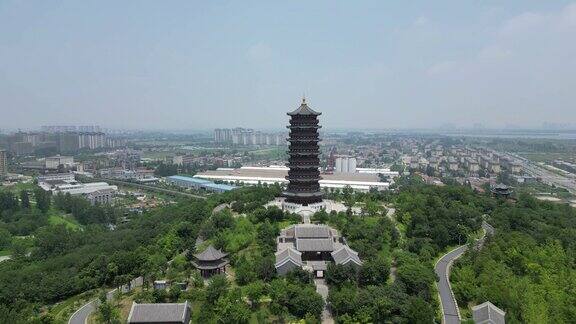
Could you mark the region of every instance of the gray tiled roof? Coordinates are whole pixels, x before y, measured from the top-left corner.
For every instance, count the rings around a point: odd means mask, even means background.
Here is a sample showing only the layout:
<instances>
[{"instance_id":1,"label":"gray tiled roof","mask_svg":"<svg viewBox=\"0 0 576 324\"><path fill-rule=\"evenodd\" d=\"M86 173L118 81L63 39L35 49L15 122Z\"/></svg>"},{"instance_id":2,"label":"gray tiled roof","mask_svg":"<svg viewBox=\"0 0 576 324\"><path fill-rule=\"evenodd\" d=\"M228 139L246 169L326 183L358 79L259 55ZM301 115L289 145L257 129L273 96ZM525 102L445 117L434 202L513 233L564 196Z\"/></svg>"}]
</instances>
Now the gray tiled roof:
<instances>
[{"instance_id":1,"label":"gray tiled roof","mask_svg":"<svg viewBox=\"0 0 576 324\"><path fill-rule=\"evenodd\" d=\"M331 253L335 263L338 264L346 264L350 262L352 262L358 265L362 265L362 263L359 257L358 258L358 253L347 246L345 245L338 250Z\"/></svg>"},{"instance_id":2,"label":"gray tiled roof","mask_svg":"<svg viewBox=\"0 0 576 324\"><path fill-rule=\"evenodd\" d=\"M326 238L330 237L330 230L327 226L323 225L305 224L295 225L295 238Z\"/></svg>"},{"instance_id":3,"label":"gray tiled roof","mask_svg":"<svg viewBox=\"0 0 576 324\"><path fill-rule=\"evenodd\" d=\"M302 103L299 108L291 112L288 112L287 114L292 116L293 115L312 115L317 116L322 114L313 110L306 104L305 99L303 99Z\"/></svg>"},{"instance_id":4,"label":"gray tiled roof","mask_svg":"<svg viewBox=\"0 0 576 324\"><path fill-rule=\"evenodd\" d=\"M281 266L279 265L283 264L288 261L291 261L300 266L302 265L301 253L291 248L287 248L287 249L280 251L275 254L276 260L276 267Z\"/></svg>"},{"instance_id":5,"label":"gray tiled roof","mask_svg":"<svg viewBox=\"0 0 576 324\"><path fill-rule=\"evenodd\" d=\"M198 260L203 261L213 261L218 260L223 258L228 255L227 254L222 252L222 251L216 249L211 245L202 252L194 255Z\"/></svg>"},{"instance_id":6,"label":"gray tiled roof","mask_svg":"<svg viewBox=\"0 0 576 324\"><path fill-rule=\"evenodd\" d=\"M187 301L184 303L169 303L147 304L141 304L133 303L128 319L128 323L164 323L168 322L175 323L184 323L190 316L190 307Z\"/></svg>"},{"instance_id":7,"label":"gray tiled roof","mask_svg":"<svg viewBox=\"0 0 576 324\"><path fill-rule=\"evenodd\" d=\"M472 307L473 319L475 323L505 324L505 312L500 309L490 302L488 301L482 304Z\"/></svg>"},{"instance_id":8,"label":"gray tiled roof","mask_svg":"<svg viewBox=\"0 0 576 324\"><path fill-rule=\"evenodd\" d=\"M297 239L296 244L296 249L301 252L318 251L333 251L334 247L332 239L328 238L315 238L311 239Z\"/></svg>"}]
</instances>

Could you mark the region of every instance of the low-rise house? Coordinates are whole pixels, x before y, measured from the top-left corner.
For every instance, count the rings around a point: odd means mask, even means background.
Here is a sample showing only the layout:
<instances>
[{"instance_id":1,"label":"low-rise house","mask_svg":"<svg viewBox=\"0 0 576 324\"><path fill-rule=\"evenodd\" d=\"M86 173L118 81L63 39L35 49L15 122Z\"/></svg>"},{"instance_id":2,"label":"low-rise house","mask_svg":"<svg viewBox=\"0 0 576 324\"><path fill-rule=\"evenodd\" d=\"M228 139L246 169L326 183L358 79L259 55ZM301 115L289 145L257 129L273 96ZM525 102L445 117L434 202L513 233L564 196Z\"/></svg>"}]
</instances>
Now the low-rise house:
<instances>
[{"instance_id":1,"label":"low-rise house","mask_svg":"<svg viewBox=\"0 0 576 324\"><path fill-rule=\"evenodd\" d=\"M133 302L127 321L128 324L149 324L153 323L158 324L190 324L191 308L189 302L187 301L184 303L168 303L146 304L138 304Z\"/></svg>"},{"instance_id":2,"label":"low-rise house","mask_svg":"<svg viewBox=\"0 0 576 324\"><path fill-rule=\"evenodd\" d=\"M168 288L169 286L169 281L165 280L156 280L155 282L154 280L153 286L155 290L164 290Z\"/></svg>"},{"instance_id":3,"label":"low-rise house","mask_svg":"<svg viewBox=\"0 0 576 324\"><path fill-rule=\"evenodd\" d=\"M346 245L344 245L338 250L331 253L333 259L336 264L346 265L351 264L357 266L361 266L362 264L357 252L353 250Z\"/></svg>"},{"instance_id":4,"label":"low-rise house","mask_svg":"<svg viewBox=\"0 0 576 324\"><path fill-rule=\"evenodd\" d=\"M279 275L284 275L293 270L297 268L301 268L303 265L302 260L302 256L301 258L302 253L292 248L287 248L283 250L275 253L276 260L275 267Z\"/></svg>"},{"instance_id":5,"label":"low-rise house","mask_svg":"<svg viewBox=\"0 0 576 324\"><path fill-rule=\"evenodd\" d=\"M345 239L340 236L338 231L326 225L308 224L296 224L282 230L280 235L277 240L277 247L275 267L279 275L284 275L297 267L301 267L306 270L313 272L315 276L319 278L323 277L328 263L333 262L337 264L352 264L360 266L362 263L356 252L347 246Z\"/></svg>"},{"instance_id":6,"label":"low-rise house","mask_svg":"<svg viewBox=\"0 0 576 324\"><path fill-rule=\"evenodd\" d=\"M491 303L488 301L482 304L472 307L472 311L473 319L475 324L505 324L505 312Z\"/></svg>"}]
</instances>

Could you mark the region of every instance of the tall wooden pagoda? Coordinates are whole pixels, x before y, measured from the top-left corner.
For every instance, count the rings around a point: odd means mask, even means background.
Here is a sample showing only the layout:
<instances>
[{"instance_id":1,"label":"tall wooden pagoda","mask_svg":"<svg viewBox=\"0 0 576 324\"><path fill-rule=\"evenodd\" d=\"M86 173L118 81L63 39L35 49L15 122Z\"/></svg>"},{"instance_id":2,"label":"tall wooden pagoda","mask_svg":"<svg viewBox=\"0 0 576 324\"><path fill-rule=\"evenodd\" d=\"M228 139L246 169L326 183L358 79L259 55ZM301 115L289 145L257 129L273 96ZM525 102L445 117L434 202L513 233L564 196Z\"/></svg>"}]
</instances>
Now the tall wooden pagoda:
<instances>
[{"instance_id":1,"label":"tall wooden pagoda","mask_svg":"<svg viewBox=\"0 0 576 324\"><path fill-rule=\"evenodd\" d=\"M320 164L319 157L319 135L318 131L320 127L318 117L322 113L312 110L307 104L304 97L302 103L296 110L286 113L290 116L289 135L289 160L287 165L289 168L288 176L285 178L290 181L284 194L287 202L299 204L306 206L310 204L318 203L322 202L322 193L319 185L320 175L319 168Z\"/></svg>"}]
</instances>

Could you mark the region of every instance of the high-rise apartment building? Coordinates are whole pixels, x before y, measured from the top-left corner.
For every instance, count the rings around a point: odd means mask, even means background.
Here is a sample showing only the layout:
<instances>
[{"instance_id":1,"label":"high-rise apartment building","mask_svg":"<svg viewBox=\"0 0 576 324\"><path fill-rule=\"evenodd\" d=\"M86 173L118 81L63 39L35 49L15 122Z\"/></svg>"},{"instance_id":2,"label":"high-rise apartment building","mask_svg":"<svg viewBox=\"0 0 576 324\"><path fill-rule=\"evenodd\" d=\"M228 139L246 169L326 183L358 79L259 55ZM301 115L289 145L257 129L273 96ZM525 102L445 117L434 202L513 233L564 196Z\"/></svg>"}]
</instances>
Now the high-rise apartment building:
<instances>
[{"instance_id":1,"label":"high-rise apartment building","mask_svg":"<svg viewBox=\"0 0 576 324\"><path fill-rule=\"evenodd\" d=\"M0 177L4 177L8 172L7 159L7 154L5 150L0 150Z\"/></svg>"}]
</instances>

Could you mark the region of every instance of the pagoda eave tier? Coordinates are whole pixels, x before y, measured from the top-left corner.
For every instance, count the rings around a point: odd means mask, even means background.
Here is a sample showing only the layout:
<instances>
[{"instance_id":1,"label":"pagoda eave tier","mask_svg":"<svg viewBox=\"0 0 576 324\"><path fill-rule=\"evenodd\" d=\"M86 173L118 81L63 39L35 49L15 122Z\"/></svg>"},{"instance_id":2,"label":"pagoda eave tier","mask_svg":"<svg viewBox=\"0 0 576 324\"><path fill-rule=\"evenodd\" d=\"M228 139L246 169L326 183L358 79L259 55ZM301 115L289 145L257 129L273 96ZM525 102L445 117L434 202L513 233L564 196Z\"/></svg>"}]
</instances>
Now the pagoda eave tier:
<instances>
[{"instance_id":1,"label":"pagoda eave tier","mask_svg":"<svg viewBox=\"0 0 576 324\"><path fill-rule=\"evenodd\" d=\"M309 152L289 152L287 153L291 156L313 156L317 155L317 153Z\"/></svg>"},{"instance_id":2,"label":"pagoda eave tier","mask_svg":"<svg viewBox=\"0 0 576 324\"><path fill-rule=\"evenodd\" d=\"M321 180L322 179L321 177L309 178L297 178L289 176L286 176L285 179L286 179L293 182L316 182Z\"/></svg>"},{"instance_id":3,"label":"pagoda eave tier","mask_svg":"<svg viewBox=\"0 0 576 324\"><path fill-rule=\"evenodd\" d=\"M287 164L285 165L291 169L317 169L321 166L319 164L311 165L301 165Z\"/></svg>"},{"instance_id":4,"label":"pagoda eave tier","mask_svg":"<svg viewBox=\"0 0 576 324\"><path fill-rule=\"evenodd\" d=\"M284 194L286 197L305 198L320 198L324 195L323 194L322 192L297 192L299 193L289 191L285 191Z\"/></svg>"},{"instance_id":5,"label":"pagoda eave tier","mask_svg":"<svg viewBox=\"0 0 576 324\"><path fill-rule=\"evenodd\" d=\"M289 125L285 127L289 129L319 129L323 127L319 125Z\"/></svg>"},{"instance_id":6,"label":"pagoda eave tier","mask_svg":"<svg viewBox=\"0 0 576 324\"><path fill-rule=\"evenodd\" d=\"M318 142L320 141L318 137L304 138L294 138L288 137L290 138L286 138L286 140L292 143L293 142Z\"/></svg>"}]
</instances>

